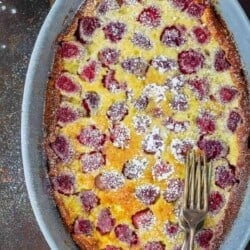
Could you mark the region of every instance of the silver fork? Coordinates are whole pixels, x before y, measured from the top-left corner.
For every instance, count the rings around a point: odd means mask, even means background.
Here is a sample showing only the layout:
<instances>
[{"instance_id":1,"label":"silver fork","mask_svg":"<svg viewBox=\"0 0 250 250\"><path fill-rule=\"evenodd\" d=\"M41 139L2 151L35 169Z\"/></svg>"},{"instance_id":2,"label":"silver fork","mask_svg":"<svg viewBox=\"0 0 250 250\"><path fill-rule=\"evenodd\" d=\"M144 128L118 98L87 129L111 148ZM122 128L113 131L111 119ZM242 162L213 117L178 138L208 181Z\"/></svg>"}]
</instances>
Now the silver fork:
<instances>
[{"instance_id":1,"label":"silver fork","mask_svg":"<svg viewBox=\"0 0 250 250\"><path fill-rule=\"evenodd\" d=\"M186 238L184 244L186 249L193 250L194 242L194 238L197 227L204 219L208 211L208 205L209 183L211 163L208 164L205 156L198 152L198 157L194 151L193 151L187 156L186 167L186 173L184 189L183 198L183 203L181 215L182 217L182 224L185 229L185 234ZM183 219L187 224L183 223ZM188 234L190 239L187 239Z\"/></svg>"}]
</instances>

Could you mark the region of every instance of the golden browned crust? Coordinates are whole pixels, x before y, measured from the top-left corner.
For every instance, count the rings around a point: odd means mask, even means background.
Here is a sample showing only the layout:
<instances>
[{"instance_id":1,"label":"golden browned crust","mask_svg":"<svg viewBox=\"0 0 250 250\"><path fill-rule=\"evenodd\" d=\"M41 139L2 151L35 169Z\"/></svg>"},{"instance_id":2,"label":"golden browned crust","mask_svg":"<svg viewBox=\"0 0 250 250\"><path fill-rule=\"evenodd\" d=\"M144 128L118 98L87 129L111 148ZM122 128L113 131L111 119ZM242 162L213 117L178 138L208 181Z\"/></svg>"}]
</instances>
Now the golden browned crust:
<instances>
[{"instance_id":1,"label":"golden browned crust","mask_svg":"<svg viewBox=\"0 0 250 250\"><path fill-rule=\"evenodd\" d=\"M209 29L217 39L220 45L224 50L231 65L231 73L235 83L236 83L241 96L240 101L240 112L244 122L240 126L237 131L238 143L240 148L241 156L237 163L236 174L240 182L234 186L229 198L228 207L221 225L217 226L215 233L216 236L210 249L218 249L220 245L231 228L234 221L237 215L243 199L247 184L248 177L250 173L250 152L249 148L250 116L248 93L246 80L237 49L233 40L232 36L228 30L224 21L216 11L214 7L210 7L206 9L205 15L207 16L207 25ZM46 95L46 102L44 118L45 130L45 147L49 164L49 174L52 178L56 174L56 170L55 166L59 160L49 145L56 139L56 118L55 114L59 106L61 99L59 91L55 89L54 84L60 73L62 68L61 53L58 47L56 54L51 76L49 80ZM81 249L88 250L97 250L97 241L93 238L75 234L72 233L72 225L69 219L69 215L57 193L54 190L53 194L56 204L60 212L62 218L74 240ZM92 16L94 11L100 0L87 0L76 15L71 25L63 34L59 35L57 42L58 43L69 40L76 31L80 17L85 16Z\"/></svg>"},{"instance_id":2,"label":"golden browned crust","mask_svg":"<svg viewBox=\"0 0 250 250\"><path fill-rule=\"evenodd\" d=\"M231 33L228 30L225 22L217 12L213 6L211 6L206 10L205 14L207 18L207 25L209 29L217 39L220 45L225 52L227 58L231 65L231 75L240 93L240 111L243 121L237 131L238 143L240 148L241 156L237 161L236 175L240 182L234 186L231 191L227 209L222 224L217 227L214 235L216 236L213 242L212 249L218 249L220 245L231 228L233 223L236 218L244 196L250 171L250 151L248 143L249 139L250 127L249 92L248 94L247 83L239 55Z\"/></svg>"}]
</instances>

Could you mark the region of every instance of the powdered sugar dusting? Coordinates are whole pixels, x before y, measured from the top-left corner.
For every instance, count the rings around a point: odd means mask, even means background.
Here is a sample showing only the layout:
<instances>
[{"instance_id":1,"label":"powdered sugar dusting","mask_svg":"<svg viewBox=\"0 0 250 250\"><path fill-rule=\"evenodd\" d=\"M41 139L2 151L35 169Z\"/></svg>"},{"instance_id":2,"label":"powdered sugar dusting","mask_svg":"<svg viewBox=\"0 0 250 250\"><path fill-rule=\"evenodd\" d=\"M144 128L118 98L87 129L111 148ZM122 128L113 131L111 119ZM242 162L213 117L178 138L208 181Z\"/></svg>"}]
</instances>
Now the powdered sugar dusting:
<instances>
[{"instance_id":1,"label":"powdered sugar dusting","mask_svg":"<svg viewBox=\"0 0 250 250\"><path fill-rule=\"evenodd\" d=\"M195 142L189 139L179 140L181 139L173 139L170 145L170 149L172 154L174 155L175 159L181 162L184 162L186 154L187 154L189 150L191 150Z\"/></svg>"},{"instance_id":2,"label":"powdered sugar dusting","mask_svg":"<svg viewBox=\"0 0 250 250\"><path fill-rule=\"evenodd\" d=\"M158 70L161 74L166 72L170 70L176 69L177 67L177 65L175 61L166 57L166 56L161 55L156 57L152 60L151 64L154 68Z\"/></svg>"},{"instance_id":3,"label":"powdered sugar dusting","mask_svg":"<svg viewBox=\"0 0 250 250\"><path fill-rule=\"evenodd\" d=\"M157 161L154 166L152 170L152 172L153 178L159 181L163 180L168 179L168 178L174 171L174 167L171 165L167 163L166 163L162 160L157 160Z\"/></svg>"},{"instance_id":4,"label":"powdered sugar dusting","mask_svg":"<svg viewBox=\"0 0 250 250\"><path fill-rule=\"evenodd\" d=\"M160 132L160 129L156 127L153 127L152 131L146 136L142 144L142 146L144 150L146 153L155 154L158 156L164 149L165 148L163 139Z\"/></svg>"},{"instance_id":5,"label":"powdered sugar dusting","mask_svg":"<svg viewBox=\"0 0 250 250\"><path fill-rule=\"evenodd\" d=\"M152 120L149 116L145 115L139 115L139 114L134 117L133 118L133 125L135 129L138 134L142 134L146 132L146 131L150 126L151 122L152 124Z\"/></svg>"},{"instance_id":6,"label":"powdered sugar dusting","mask_svg":"<svg viewBox=\"0 0 250 250\"><path fill-rule=\"evenodd\" d=\"M165 93L167 89L166 86L162 86L158 85L155 83L150 83L152 84L148 84L144 89L142 93L142 95L152 99L157 103L162 102L160 101L166 100Z\"/></svg>"},{"instance_id":7,"label":"powdered sugar dusting","mask_svg":"<svg viewBox=\"0 0 250 250\"><path fill-rule=\"evenodd\" d=\"M175 120L171 117L167 117L163 122L163 124L166 128L167 129L176 133L184 132L185 131L189 128L190 124L188 121L177 121Z\"/></svg>"},{"instance_id":8,"label":"powdered sugar dusting","mask_svg":"<svg viewBox=\"0 0 250 250\"><path fill-rule=\"evenodd\" d=\"M123 173L126 178L131 179L137 179L143 176L143 173L146 167L147 167L148 162L145 158L141 158L137 157L133 159L126 162L123 169Z\"/></svg>"}]
</instances>

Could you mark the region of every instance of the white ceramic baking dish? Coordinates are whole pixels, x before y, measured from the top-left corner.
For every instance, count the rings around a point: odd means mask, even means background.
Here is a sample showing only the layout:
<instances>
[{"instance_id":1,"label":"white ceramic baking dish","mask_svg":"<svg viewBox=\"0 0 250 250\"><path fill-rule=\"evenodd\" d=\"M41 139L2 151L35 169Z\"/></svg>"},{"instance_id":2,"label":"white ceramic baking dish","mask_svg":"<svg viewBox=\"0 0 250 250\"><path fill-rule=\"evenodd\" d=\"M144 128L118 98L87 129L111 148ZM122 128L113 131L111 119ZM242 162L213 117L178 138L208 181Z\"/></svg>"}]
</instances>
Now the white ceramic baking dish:
<instances>
[{"instance_id":1,"label":"white ceramic baking dish","mask_svg":"<svg viewBox=\"0 0 250 250\"><path fill-rule=\"evenodd\" d=\"M43 136L43 115L46 85L52 63L55 50L55 41L58 34L64 30L67 25L72 19L83 0L76 0L72 1L66 0L57 0L47 17L38 36L31 58L27 74L23 99L21 132L22 136L22 153L25 178L31 204L38 223L43 234L51 249L58 249L62 250L73 249L77 249L70 236L65 229L61 219L53 201L46 187L48 183L46 160L42 146ZM250 73L250 24L245 14L236 0L219 0L218 8L227 23L229 28L233 34L239 50L244 65L249 79ZM250 239L250 178L249 183L245 196L245 199L242 205L237 219L234 224L232 229L221 247L224 250L243 250Z\"/></svg>"}]
</instances>

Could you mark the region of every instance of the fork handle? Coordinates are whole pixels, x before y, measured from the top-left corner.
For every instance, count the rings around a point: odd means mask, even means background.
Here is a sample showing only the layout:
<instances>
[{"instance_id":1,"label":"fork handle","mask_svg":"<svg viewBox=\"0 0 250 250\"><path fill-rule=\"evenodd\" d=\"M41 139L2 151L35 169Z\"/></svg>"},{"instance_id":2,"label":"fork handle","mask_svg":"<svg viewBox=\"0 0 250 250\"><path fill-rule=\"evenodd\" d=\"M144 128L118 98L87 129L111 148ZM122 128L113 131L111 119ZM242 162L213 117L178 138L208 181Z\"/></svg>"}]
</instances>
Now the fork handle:
<instances>
[{"instance_id":1,"label":"fork handle","mask_svg":"<svg viewBox=\"0 0 250 250\"><path fill-rule=\"evenodd\" d=\"M189 244L188 248L189 250L193 250L194 248L194 240L195 232L195 228L190 228L189 239Z\"/></svg>"},{"instance_id":2,"label":"fork handle","mask_svg":"<svg viewBox=\"0 0 250 250\"><path fill-rule=\"evenodd\" d=\"M185 239L183 244L181 250L189 250L189 232L185 231Z\"/></svg>"}]
</instances>

